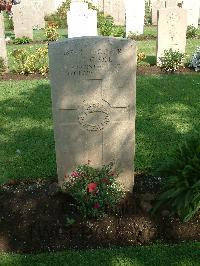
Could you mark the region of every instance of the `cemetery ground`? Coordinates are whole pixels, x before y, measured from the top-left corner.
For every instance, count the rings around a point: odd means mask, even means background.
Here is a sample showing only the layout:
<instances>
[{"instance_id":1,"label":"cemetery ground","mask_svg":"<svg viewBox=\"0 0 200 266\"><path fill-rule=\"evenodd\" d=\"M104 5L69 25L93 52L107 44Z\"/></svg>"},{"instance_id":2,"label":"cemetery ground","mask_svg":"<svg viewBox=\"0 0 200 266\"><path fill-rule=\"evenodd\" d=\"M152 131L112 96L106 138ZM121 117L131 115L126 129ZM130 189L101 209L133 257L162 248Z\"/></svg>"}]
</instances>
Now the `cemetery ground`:
<instances>
[{"instance_id":1,"label":"cemetery ground","mask_svg":"<svg viewBox=\"0 0 200 266\"><path fill-rule=\"evenodd\" d=\"M60 192L55 182L57 181L52 122L52 116L49 80L38 75L25 76L21 75L5 75L4 80L0 81L0 103L2 125L0 135L1 142L0 159L0 179L2 184L0 188L0 229L0 250L7 252L32 253L69 249L73 248L77 250L59 253L51 253L34 256L30 255L16 255L0 254L0 265L36 265L40 264L45 265L65 265L66 261L70 261L70 265L93 265L94 261L100 265L169 265L177 263L177 265L199 265L199 243L195 242L170 245L177 242L200 240L200 212L189 223L183 223L176 217L170 217L164 208L155 218L149 214L148 210L160 188L162 177L156 179L154 172L161 161L172 153L174 148L187 136L192 132L200 130L199 114L200 106L199 98L200 94L200 75L194 72L185 74L179 73L171 75L163 74L155 67L144 66L138 69L137 86L136 154L135 168L136 172L134 194L127 198L123 206L119 206L118 215L111 214L107 217L97 220L83 220L75 209L73 200L68 196ZM155 40L138 41L139 51L146 53L146 62L153 65L155 61ZM199 43L199 39L187 40L187 53L191 55ZM133 247L127 247L135 244L144 245L157 241L162 243L153 246ZM81 251L83 248L116 247L104 250ZM17 47L28 47L26 46L8 45L8 52ZM39 32L36 38L41 41L44 35ZM9 56L9 63L12 70L13 62ZM30 44L34 48L42 44Z\"/></svg>"}]
</instances>

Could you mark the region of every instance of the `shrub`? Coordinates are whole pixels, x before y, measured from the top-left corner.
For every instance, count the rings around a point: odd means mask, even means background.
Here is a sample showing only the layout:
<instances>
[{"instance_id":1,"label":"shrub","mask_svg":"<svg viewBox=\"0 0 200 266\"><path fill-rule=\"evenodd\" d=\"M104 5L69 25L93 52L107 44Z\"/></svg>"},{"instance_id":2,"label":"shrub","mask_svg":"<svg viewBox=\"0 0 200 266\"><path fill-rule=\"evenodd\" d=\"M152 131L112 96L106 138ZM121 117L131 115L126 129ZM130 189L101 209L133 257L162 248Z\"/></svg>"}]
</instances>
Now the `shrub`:
<instances>
[{"instance_id":1,"label":"shrub","mask_svg":"<svg viewBox=\"0 0 200 266\"><path fill-rule=\"evenodd\" d=\"M0 75L1 77L4 72L5 72L6 68L4 60L1 56L0 58Z\"/></svg>"},{"instance_id":2,"label":"shrub","mask_svg":"<svg viewBox=\"0 0 200 266\"><path fill-rule=\"evenodd\" d=\"M111 35L115 37L120 37L124 38L126 34L125 29L123 26L116 26L114 25L112 29Z\"/></svg>"},{"instance_id":3,"label":"shrub","mask_svg":"<svg viewBox=\"0 0 200 266\"><path fill-rule=\"evenodd\" d=\"M11 30L13 30L14 29L13 20L12 18L8 13L4 12L4 19L5 29L6 31Z\"/></svg>"},{"instance_id":4,"label":"shrub","mask_svg":"<svg viewBox=\"0 0 200 266\"><path fill-rule=\"evenodd\" d=\"M145 25L151 25L152 23L152 17L151 8L149 4L147 4L149 3L145 1L145 16L144 21Z\"/></svg>"},{"instance_id":5,"label":"shrub","mask_svg":"<svg viewBox=\"0 0 200 266\"><path fill-rule=\"evenodd\" d=\"M28 37L24 37L20 38L15 38L13 41L14 44L23 44L30 43L33 41Z\"/></svg>"},{"instance_id":6,"label":"shrub","mask_svg":"<svg viewBox=\"0 0 200 266\"><path fill-rule=\"evenodd\" d=\"M38 73L44 75L48 73L49 66L48 68L48 47L46 46L44 47L37 48L33 53L30 49L23 49L25 48L19 49L15 49L11 54L14 58L14 71L20 74L29 74Z\"/></svg>"},{"instance_id":7,"label":"shrub","mask_svg":"<svg viewBox=\"0 0 200 266\"><path fill-rule=\"evenodd\" d=\"M200 71L200 47L198 47L194 54L192 56L191 61L189 65L189 67L194 68L196 72L197 71Z\"/></svg>"},{"instance_id":8,"label":"shrub","mask_svg":"<svg viewBox=\"0 0 200 266\"><path fill-rule=\"evenodd\" d=\"M124 193L121 187L117 181L118 174L112 171L112 164L110 164L98 169L92 167L88 164L84 165L81 165L67 177L66 181L64 184L64 189L76 200L78 209L84 217L100 217L105 214L107 210L115 210L116 205L123 199Z\"/></svg>"},{"instance_id":9,"label":"shrub","mask_svg":"<svg viewBox=\"0 0 200 266\"><path fill-rule=\"evenodd\" d=\"M194 38L198 36L198 29L192 25L189 25L187 28L186 37L189 38Z\"/></svg>"},{"instance_id":10,"label":"shrub","mask_svg":"<svg viewBox=\"0 0 200 266\"><path fill-rule=\"evenodd\" d=\"M114 21L112 17L110 16L104 16L104 15L101 11L98 15L98 27L100 35L105 36L111 36L113 31L114 23Z\"/></svg>"},{"instance_id":11,"label":"shrub","mask_svg":"<svg viewBox=\"0 0 200 266\"><path fill-rule=\"evenodd\" d=\"M166 206L170 209L172 214L177 214L186 222L197 212L200 207L200 136L193 136L190 138L186 139L184 143L175 151L172 157L167 159L160 167L156 174L168 176L167 177L162 189L162 192L159 196L157 202L154 207L153 213L162 205Z\"/></svg>"},{"instance_id":12,"label":"shrub","mask_svg":"<svg viewBox=\"0 0 200 266\"><path fill-rule=\"evenodd\" d=\"M58 28L58 26L52 23L48 25L45 29L45 34L47 41L55 41L59 39L59 34L57 30Z\"/></svg>"},{"instance_id":13,"label":"shrub","mask_svg":"<svg viewBox=\"0 0 200 266\"><path fill-rule=\"evenodd\" d=\"M164 52L164 56L159 58L160 62L159 64L160 64L161 69L162 69L166 72L170 72L172 73L178 70L183 64L184 54L179 51L178 50L174 51L170 48L169 50L165 50Z\"/></svg>"}]
</instances>

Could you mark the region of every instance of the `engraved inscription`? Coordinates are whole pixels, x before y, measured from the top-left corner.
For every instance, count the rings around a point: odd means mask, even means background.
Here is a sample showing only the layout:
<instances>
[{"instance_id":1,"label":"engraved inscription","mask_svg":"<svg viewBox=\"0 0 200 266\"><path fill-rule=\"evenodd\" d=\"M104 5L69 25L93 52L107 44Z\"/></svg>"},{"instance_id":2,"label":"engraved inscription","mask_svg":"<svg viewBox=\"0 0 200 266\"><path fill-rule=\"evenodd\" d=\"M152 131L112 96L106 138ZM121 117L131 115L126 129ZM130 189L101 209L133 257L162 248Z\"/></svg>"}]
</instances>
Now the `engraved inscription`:
<instances>
[{"instance_id":1,"label":"engraved inscription","mask_svg":"<svg viewBox=\"0 0 200 266\"><path fill-rule=\"evenodd\" d=\"M87 103L85 100L83 103L83 106L79 108L79 113L78 118L79 122L86 130L91 131L98 131L103 130L106 125L110 122L110 115L109 104L108 107L104 105L106 104L104 103L95 102L91 103Z\"/></svg>"}]
</instances>

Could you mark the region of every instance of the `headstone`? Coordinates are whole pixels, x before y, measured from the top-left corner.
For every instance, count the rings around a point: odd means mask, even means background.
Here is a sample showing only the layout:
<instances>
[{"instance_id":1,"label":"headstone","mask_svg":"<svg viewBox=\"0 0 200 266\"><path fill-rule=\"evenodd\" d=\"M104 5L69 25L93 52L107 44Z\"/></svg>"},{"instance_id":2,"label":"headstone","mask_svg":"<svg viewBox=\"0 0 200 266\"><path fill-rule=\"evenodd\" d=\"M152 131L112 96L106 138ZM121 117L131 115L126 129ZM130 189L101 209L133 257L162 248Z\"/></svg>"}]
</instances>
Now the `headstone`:
<instances>
[{"instance_id":1,"label":"headstone","mask_svg":"<svg viewBox=\"0 0 200 266\"><path fill-rule=\"evenodd\" d=\"M7 68L7 56L6 43L5 38L4 23L3 13L0 13L0 57L3 58L4 62Z\"/></svg>"},{"instance_id":2,"label":"headstone","mask_svg":"<svg viewBox=\"0 0 200 266\"><path fill-rule=\"evenodd\" d=\"M162 57L164 54L164 50L169 50L170 48L174 50L178 50L183 53L185 53L186 40L187 20L187 11L181 8L176 7L178 8L170 8L160 9L158 12L158 24L157 45L157 62L159 65L159 57Z\"/></svg>"},{"instance_id":3,"label":"headstone","mask_svg":"<svg viewBox=\"0 0 200 266\"><path fill-rule=\"evenodd\" d=\"M29 37L29 38L33 39L33 31L32 26L33 28L32 14L32 10L28 6L21 3L21 4L12 7L13 15L13 20L14 28L15 38Z\"/></svg>"},{"instance_id":4,"label":"headstone","mask_svg":"<svg viewBox=\"0 0 200 266\"><path fill-rule=\"evenodd\" d=\"M165 0L165 7L168 8L173 7L177 7L179 2L181 1L179 0Z\"/></svg>"},{"instance_id":5,"label":"headstone","mask_svg":"<svg viewBox=\"0 0 200 266\"><path fill-rule=\"evenodd\" d=\"M33 13L32 17L31 17L33 28L38 29L46 28L45 27L45 19L44 21L45 12L44 12L46 4L45 4L43 0L33 0L30 2L29 0L28 6L29 4L29 8L31 8Z\"/></svg>"},{"instance_id":6,"label":"headstone","mask_svg":"<svg viewBox=\"0 0 200 266\"><path fill-rule=\"evenodd\" d=\"M104 16L105 15L109 15L114 18L114 23L117 25L125 25L125 5L124 0L104 0L103 5Z\"/></svg>"},{"instance_id":7,"label":"headstone","mask_svg":"<svg viewBox=\"0 0 200 266\"><path fill-rule=\"evenodd\" d=\"M126 19L126 35L127 37L130 33L139 34L143 34L144 26L145 7L145 0L136 1L130 0L125 0Z\"/></svg>"},{"instance_id":8,"label":"headstone","mask_svg":"<svg viewBox=\"0 0 200 266\"><path fill-rule=\"evenodd\" d=\"M187 10L187 25L192 25L197 28L198 28L199 11L199 0L183 0L183 8Z\"/></svg>"},{"instance_id":9,"label":"headstone","mask_svg":"<svg viewBox=\"0 0 200 266\"><path fill-rule=\"evenodd\" d=\"M62 184L65 173L69 174L77 165L86 163L91 160L91 166L98 167L108 163L114 161L116 167L120 167L122 171L119 178L127 191L132 189L134 172L133 170L135 138L135 129L136 65L136 44L131 40L107 37L84 37L82 38L76 38L50 43L49 48L50 78L51 76L54 129L56 148L58 179L60 184Z\"/></svg>"},{"instance_id":10,"label":"headstone","mask_svg":"<svg viewBox=\"0 0 200 266\"><path fill-rule=\"evenodd\" d=\"M89 36L97 36L97 12L96 10L88 9L88 4L84 2L80 1L72 1L70 5L70 11L67 12L68 35L68 38L76 37Z\"/></svg>"},{"instance_id":11,"label":"headstone","mask_svg":"<svg viewBox=\"0 0 200 266\"><path fill-rule=\"evenodd\" d=\"M153 1L152 4L152 25L157 25L157 13L159 9L164 8L165 8L165 1L163 0L155 0L157 1Z\"/></svg>"}]
</instances>

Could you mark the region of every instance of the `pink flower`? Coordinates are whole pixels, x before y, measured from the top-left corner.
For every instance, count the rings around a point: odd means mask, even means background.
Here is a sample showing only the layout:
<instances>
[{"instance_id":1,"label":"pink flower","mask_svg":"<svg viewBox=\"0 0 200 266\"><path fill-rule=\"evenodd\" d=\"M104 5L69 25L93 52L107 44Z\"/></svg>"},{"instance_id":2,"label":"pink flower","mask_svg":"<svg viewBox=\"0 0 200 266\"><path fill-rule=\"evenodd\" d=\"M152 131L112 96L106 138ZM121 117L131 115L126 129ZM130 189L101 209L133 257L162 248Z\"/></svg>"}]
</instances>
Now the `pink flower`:
<instances>
[{"instance_id":1,"label":"pink flower","mask_svg":"<svg viewBox=\"0 0 200 266\"><path fill-rule=\"evenodd\" d=\"M95 191L97 187L97 183L89 183L87 187L88 191L91 193Z\"/></svg>"},{"instance_id":2,"label":"pink flower","mask_svg":"<svg viewBox=\"0 0 200 266\"><path fill-rule=\"evenodd\" d=\"M80 175L77 171L73 171L71 174L72 177L79 177Z\"/></svg>"},{"instance_id":3,"label":"pink flower","mask_svg":"<svg viewBox=\"0 0 200 266\"><path fill-rule=\"evenodd\" d=\"M93 207L93 208L97 209L101 207L100 206L99 203L95 203Z\"/></svg>"}]
</instances>

